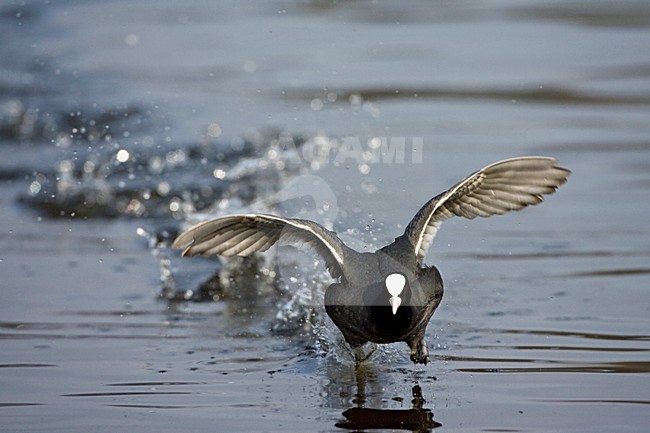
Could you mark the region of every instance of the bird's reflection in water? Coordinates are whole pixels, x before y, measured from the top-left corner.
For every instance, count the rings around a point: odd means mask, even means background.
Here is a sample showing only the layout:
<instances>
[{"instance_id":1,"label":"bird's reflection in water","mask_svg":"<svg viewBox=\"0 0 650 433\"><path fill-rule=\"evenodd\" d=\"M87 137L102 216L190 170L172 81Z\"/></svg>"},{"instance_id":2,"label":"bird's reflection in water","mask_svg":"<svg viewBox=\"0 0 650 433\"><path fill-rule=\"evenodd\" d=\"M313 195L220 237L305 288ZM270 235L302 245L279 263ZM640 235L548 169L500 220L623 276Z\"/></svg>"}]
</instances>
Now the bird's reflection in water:
<instances>
[{"instance_id":1,"label":"bird's reflection in water","mask_svg":"<svg viewBox=\"0 0 650 433\"><path fill-rule=\"evenodd\" d=\"M362 368L358 368L356 372L357 386L357 392L353 401L357 405L341 413L345 420L336 423L335 427L351 430L359 431L373 429L381 429L404 430L415 432L429 432L442 425L433 419L433 414L431 410L423 407L427 400L423 399L421 387L417 384L412 387L412 409L381 409L365 407L366 403L366 371Z\"/></svg>"}]
</instances>

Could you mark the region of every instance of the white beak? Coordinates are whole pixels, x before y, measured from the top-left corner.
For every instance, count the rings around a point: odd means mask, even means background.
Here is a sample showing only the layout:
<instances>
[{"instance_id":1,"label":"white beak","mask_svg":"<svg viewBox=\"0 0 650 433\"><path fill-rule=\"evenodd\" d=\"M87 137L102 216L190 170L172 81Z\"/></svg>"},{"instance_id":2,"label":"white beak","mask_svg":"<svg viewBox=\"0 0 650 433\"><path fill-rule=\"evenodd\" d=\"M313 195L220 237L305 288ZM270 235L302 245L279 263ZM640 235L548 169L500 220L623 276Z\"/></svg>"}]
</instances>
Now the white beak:
<instances>
[{"instance_id":1,"label":"white beak","mask_svg":"<svg viewBox=\"0 0 650 433\"><path fill-rule=\"evenodd\" d=\"M393 315L395 315L401 303L402 299L396 296L394 296L389 299L389 302L392 307L392 311Z\"/></svg>"},{"instance_id":2,"label":"white beak","mask_svg":"<svg viewBox=\"0 0 650 433\"><path fill-rule=\"evenodd\" d=\"M385 284L387 289L391 296L389 302L392 308L393 315L395 315L402 301L399 297L405 287L406 279L403 275L398 273L394 273L387 276L385 280Z\"/></svg>"}]
</instances>

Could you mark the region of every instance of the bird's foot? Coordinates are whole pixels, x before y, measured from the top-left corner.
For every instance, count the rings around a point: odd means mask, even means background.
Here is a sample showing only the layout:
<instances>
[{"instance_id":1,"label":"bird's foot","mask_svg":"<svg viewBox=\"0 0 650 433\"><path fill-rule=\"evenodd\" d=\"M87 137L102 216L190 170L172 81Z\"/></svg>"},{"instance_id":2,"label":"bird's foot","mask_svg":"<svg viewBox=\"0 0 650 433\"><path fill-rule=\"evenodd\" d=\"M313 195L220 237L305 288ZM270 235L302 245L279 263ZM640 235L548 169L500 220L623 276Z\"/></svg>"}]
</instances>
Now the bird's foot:
<instances>
[{"instance_id":1,"label":"bird's foot","mask_svg":"<svg viewBox=\"0 0 650 433\"><path fill-rule=\"evenodd\" d=\"M411 347L411 352L410 357L411 361L415 364L428 364L429 360L428 350L424 339L419 340L414 347Z\"/></svg>"}]
</instances>

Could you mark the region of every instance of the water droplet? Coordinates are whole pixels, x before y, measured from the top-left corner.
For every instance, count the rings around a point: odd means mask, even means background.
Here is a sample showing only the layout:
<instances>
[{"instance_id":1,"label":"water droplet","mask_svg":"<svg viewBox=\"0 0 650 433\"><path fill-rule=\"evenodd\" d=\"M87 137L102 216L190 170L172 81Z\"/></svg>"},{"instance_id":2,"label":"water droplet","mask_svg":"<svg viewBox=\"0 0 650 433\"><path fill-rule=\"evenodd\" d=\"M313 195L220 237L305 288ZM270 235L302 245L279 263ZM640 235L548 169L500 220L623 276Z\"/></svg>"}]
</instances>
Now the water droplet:
<instances>
[{"instance_id":1,"label":"water droplet","mask_svg":"<svg viewBox=\"0 0 650 433\"><path fill-rule=\"evenodd\" d=\"M221 136L222 132L221 126L217 123L212 123L208 125L208 130L207 132L208 136L215 138Z\"/></svg>"},{"instance_id":2,"label":"water droplet","mask_svg":"<svg viewBox=\"0 0 650 433\"><path fill-rule=\"evenodd\" d=\"M213 171L213 176L218 179L224 179L226 175L226 172L222 169L218 168Z\"/></svg>"},{"instance_id":3,"label":"water droplet","mask_svg":"<svg viewBox=\"0 0 650 433\"><path fill-rule=\"evenodd\" d=\"M116 157L117 161L121 163L127 162L130 156L130 155L128 151L124 149L121 149L117 152Z\"/></svg>"},{"instance_id":4,"label":"water droplet","mask_svg":"<svg viewBox=\"0 0 650 433\"><path fill-rule=\"evenodd\" d=\"M314 111L320 111L323 107L324 106L323 101L319 98L313 98L310 104L310 108Z\"/></svg>"},{"instance_id":5,"label":"water droplet","mask_svg":"<svg viewBox=\"0 0 650 433\"><path fill-rule=\"evenodd\" d=\"M29 191L31 195L36 195L41 191L42 187L41 183L37 181L33 181L30 185L29 187Z\"/></svg>"},{"instance_id":6,"label":"water droplet","mask_svg":"<svg viewBox=\"0 0 650 433\"><path fill-rule=\"evenodd\" d=\"M139 40L139 39L138 35L131 33L132 34L128 34L124 39L125 43L130 46L134 46L138 44Z\"/></svg>"}]
</instances>

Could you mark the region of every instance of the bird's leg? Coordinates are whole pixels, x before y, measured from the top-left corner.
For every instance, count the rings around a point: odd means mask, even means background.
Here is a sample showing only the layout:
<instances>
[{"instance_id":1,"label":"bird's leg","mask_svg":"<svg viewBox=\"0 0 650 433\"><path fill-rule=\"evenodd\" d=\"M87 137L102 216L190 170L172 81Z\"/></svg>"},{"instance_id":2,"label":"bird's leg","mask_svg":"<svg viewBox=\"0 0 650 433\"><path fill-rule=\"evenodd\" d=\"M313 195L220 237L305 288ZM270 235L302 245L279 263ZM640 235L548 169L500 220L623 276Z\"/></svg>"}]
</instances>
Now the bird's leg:
<instances>
[{"instance_id":1,"label":"bird's leg","mask_svg":"<svg viewBox=\"0 0 650 433\"><path fill-rule=\"evenodd\" d=\"M420 363L425 365L429 362L429 358L428 351L424 338L420 338L422 339L417 340L415 344L409 344L411 350L410 357L411 361L415 364Z\"/></svg>"},{"instance_id":2,"label":"bird's leg","mask_svg":"<svg viewBox=\"0 0 650 433\"><path fill-rule=\"evenodd\" d=\"M364 362L372 356L377 349L377 345L373 343L368 344L369 350L367 353L364 353L364 349L365 345L358 346L353 348L355 358L355 362L357 365Z\"/></svg>"}]
</instances>

